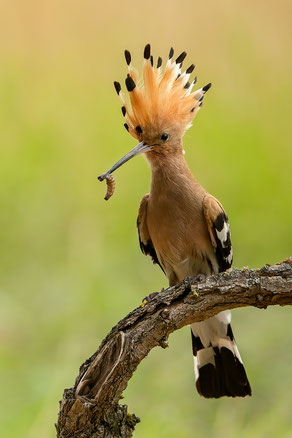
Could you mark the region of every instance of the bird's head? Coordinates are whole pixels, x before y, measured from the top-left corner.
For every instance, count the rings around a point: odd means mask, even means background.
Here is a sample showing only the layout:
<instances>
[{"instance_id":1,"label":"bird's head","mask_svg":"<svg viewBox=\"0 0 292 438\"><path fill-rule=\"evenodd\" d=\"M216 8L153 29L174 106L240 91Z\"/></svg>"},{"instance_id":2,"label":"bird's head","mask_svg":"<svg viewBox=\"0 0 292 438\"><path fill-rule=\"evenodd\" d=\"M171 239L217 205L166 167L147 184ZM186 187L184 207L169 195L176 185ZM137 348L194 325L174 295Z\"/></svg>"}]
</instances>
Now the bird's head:
<instances>
[{"instance_id":1,"label":"bird's head","mask_svg":"<svg viewBox=\"0 0 292 438\"><path fill-rule=\"evenodd\" d=\"M130 99L130 104L127 103L119 82L114 82L115 89L122 102L122 113L125 119L124 125L130 134L138 140L139 144L115 164L107 173L108 175L134 156L144 153L151 162L178 152L182 152L182 137L184 133L191 125L194 117L201 107L204 95L212 85L210 83L194 92L191 91L198 78L189 81L195 67L193 63L182 73L182 65L187 53L183 52L173 61L174 50L171 48L164 72L162 68L162 60L159 56L155 65L150 50L151 45L147 44L144 50L143 78L139 80L138 72L132 67L130 51L126 50L125 56L128 67L128 73L125 83Z\"/></svg>"}]
</instances>

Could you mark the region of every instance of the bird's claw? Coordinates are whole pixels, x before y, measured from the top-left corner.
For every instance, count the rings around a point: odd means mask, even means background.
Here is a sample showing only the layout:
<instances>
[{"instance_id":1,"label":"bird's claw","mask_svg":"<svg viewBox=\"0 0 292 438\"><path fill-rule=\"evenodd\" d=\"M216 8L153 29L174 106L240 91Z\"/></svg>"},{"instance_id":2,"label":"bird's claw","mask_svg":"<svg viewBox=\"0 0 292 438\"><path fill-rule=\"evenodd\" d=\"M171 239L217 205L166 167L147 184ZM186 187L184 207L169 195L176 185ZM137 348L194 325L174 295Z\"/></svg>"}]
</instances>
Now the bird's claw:
<instances>
[{"instance_id":1,"label":"bird's claw","mask_svg":"<svg viewBox=\"0 0 292 438\"><path fill-rule=\"evenodd\" d=\"M146 306L144 305L146 304L152 300L159 292L154 292L152 293L151 293L147 296L143 298L141 306L142 307Z\"/></svg>"},{"instance_id":2,"label":"bird's claw","mask_svg":"<svg viewBox=\"0 0 292 438\"><path fill-rule=\"evenodd\" d=\"M193 284L194 283L199 283L203 281L205 281L206 277L207 276L203 274L199 274L196 276L187 276L186 275L185 280Z\"/></svg>"}]
</instances>

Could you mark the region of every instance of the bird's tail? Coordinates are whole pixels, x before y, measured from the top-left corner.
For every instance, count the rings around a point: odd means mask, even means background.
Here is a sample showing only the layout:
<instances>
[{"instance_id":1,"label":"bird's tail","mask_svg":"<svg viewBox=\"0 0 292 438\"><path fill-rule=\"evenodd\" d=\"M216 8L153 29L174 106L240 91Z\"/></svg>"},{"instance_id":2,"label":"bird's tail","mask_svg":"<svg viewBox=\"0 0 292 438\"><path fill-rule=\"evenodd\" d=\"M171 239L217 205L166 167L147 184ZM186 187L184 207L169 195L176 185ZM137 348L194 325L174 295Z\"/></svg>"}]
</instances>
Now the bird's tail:
<instances>
[{"instance_id":1,"label":"bird's tail","mask_svg":"<svg viewBox=\"0 0 292 438\"><path fill-rule=\"evenodd\" d=\"M209 398L218 398L223 396L238 397L244 397L251 394L251 389L232 331L230 323L231 319L231 311L224 311L204 321L192 324L191 326L192 342L195 366L196 387L200 395Z\"/></svg>"}]
</instances>

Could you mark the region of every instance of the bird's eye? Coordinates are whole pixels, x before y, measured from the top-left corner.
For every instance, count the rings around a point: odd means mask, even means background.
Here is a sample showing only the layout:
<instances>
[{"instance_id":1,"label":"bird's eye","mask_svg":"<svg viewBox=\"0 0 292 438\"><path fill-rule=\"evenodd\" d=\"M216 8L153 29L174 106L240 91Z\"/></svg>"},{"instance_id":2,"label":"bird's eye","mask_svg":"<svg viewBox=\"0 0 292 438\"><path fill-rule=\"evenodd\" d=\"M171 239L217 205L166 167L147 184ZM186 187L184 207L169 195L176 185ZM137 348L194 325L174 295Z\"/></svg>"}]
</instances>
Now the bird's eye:
<instances>
[{"instance_id":1,"label":"bird's eye","mask_svg":"<svg viewBox=\"0 0 292 438\"><path fill-rule=\"evenodd\" d=\"M163 133L160 138L161 138L161 140L165 142L168 138L170 136L166 133Z\"/></svg>"}]
</instances>

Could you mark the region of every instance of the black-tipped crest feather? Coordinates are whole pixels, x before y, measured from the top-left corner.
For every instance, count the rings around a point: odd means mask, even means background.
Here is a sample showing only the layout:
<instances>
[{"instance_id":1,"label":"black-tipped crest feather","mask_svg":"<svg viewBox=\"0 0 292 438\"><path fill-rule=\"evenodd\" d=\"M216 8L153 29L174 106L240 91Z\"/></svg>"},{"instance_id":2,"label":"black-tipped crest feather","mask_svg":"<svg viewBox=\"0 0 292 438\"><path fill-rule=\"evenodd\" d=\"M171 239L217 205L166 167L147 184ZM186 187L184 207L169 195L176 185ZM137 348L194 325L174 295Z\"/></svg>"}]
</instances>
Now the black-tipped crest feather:
<instances>
[{"instance_id":1,"label":"black-tipped crest feather","mask_svg":"<svg viewBox=\"0 0 292 438\"><path fill-rule=\"evenodd\" d=\"M187 74L191 74L195 68L195 66L193 63L191 66L190 65L186 71Z\"/></svg>"},{"instance_id":2,"label":"black-tipped crest feather","mask_svg":"<svg viewBox=\"0 0 292 438\"><path fill-rule=\"evenodd\" d=\"M133 91L135 89L136 85L133 79L129 76L128 76L125 81L127 89L129 92Z\"/></svg>"},{"instance_id":3,"label":"black-tipped crest feather","mask_svg":"<svg viewBox=\"0 0 292 438\"><path fill-rule=\"evenodd\" d=\"M150 49L150 44L148 44L145 46L144 53L144 57L145 59L149 59L150 57L150 53L151 47Z\"/></svg>"},{"instance_id":4,"label":"black-tipped crest feather","mask_svg":"<svg viewBox=\"0 0 292 438\"><path fill-rule=\"evenodd\" d=\"M184 60L187 54L186 52L182 52L178 57L175 62L177 63L175 64L181 64Z\"/></svg>"},{"instance_id":5,"label":"black-tipped crest feather","mask_svg":"<svg viewBox=\"0 0 292 438\"><path fill-rule=\"evenodd\" d=\"M131 55L129 51L127 50L126 49L124 53L127 65L130 65L131 61Z\"/></svg>"},{"instance_id":6,"label":"black-tipped crest feather","mask_svg":"<svg viewBox=\"0 0 292 438\"><path fill-rule=\"evenodd\" d=\"M119 94L121 90L121 86L119 82L115 81L114 84L115 89L118 95L119 95Z\"/></svg>"},{"instance_id":7,"label":"black-tipped crest feather","mask_svg":"<svg viewBox=\"0 0 292 438\"><path fill-rule=\"evenodd\" d=\"M208 83L208 84L203 87L202 86L202 91L206 92L205 93L210 89L212 84L210 83Z\"/></svg>"}]
</instances>

